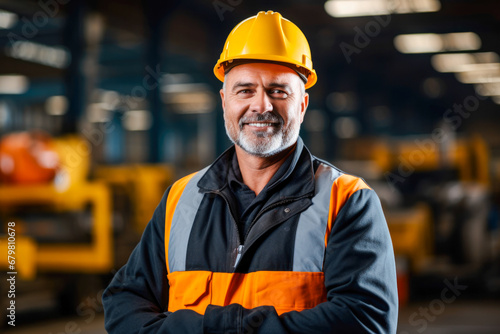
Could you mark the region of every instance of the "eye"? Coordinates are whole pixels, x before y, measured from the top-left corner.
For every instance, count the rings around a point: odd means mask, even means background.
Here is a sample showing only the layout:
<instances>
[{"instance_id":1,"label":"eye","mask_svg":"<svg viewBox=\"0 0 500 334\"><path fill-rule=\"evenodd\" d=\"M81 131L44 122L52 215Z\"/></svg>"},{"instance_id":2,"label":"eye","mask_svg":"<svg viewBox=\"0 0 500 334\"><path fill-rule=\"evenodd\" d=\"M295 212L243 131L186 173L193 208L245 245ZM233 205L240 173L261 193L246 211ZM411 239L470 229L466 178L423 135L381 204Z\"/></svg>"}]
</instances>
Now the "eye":
<instances>
[{"instance_id":1,"label":"eye","mask_svg":"<svg viewBox=\"0 0 500 334\"><path fill-rule=\"evenodd\" d=\"M237 94L240 95L248 95L252 94L252 90L250 89L244 89L237 91Z\"/></svg>"},{"instance_id":2,"label":"eye","mask_svg":"<svg viewBox=\"0 0 500 334\"><path fill-rule=\"evenodd\" d=\"M288 93L282 90L278 89L271 89L269 92L269 93L272 97L279 98L286 98L288 97Z\"/></svg>"}]
</instances>

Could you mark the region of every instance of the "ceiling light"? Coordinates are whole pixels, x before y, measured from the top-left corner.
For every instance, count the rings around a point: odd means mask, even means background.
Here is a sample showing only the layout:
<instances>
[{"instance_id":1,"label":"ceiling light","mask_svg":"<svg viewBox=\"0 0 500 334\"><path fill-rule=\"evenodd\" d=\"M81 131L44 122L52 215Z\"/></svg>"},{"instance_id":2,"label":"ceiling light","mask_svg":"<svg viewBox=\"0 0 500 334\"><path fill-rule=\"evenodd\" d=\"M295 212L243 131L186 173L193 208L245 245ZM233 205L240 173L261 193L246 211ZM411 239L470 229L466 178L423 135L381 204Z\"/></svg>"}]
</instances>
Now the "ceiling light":
<instances>
[{"instance_id":1,"label":"ceiling light","mask_svg":"<svg viewBox=\"0 0 500 334\"><path fill-rule=\"evenodd\" d=\"M444 51L444 44L442 38L437 34L430 33L428 34L419 34L399 35L395 37L394 42L395 47L399 51L403 53L427 53Z\"/></svg>"},{"instance_id":2,"label":"ceiling light","mask_svg":"<svg viewBox=\"0 0 500 334\"><path fill-rule=\"evenodd\" d=\"M18 20L18 16L16 14L3 10L0 9L0 29L9 29L11 28L16 24Z\"/></svg>"},{"instance_id":3,"label":"ceiling light","mask_svg":"<svg viewBox=\"0 0 500 334\"><path fill-rule=\"evenodd\" d=\"M166 84L161 87L162 92L171 93L183 93L188 92L203 91L210 90L210 86L206 84L202 83L174 83L170 84Z\"/></svg>"},{"instance_id":4,"label":"ceiling light","mask_svg":"<svg viewBox=\"0 0 500 334\"><path fill-rule=\"evenodd\" d=\"M66 97L61 95L57 95L59 96L53 96L48 98L45 103L45 106L47 114L56 116L60 115L64 115L67 111L68 105L68 101Z\"/></svg>"},{"instance_id":5,"label":"ceiling light","mask_svg":"<svg viewBox=\"0 0 500 334\"><path fill-rule=\"evenodd\" d=\"M0 94L21 94L25 93L28 89L29 85L29 80L26 76L20 75L0 75Z\"/></svg>"},{"instance_id":6,"label":"ceiling light","mask_svg":"<svg viewBox=\"0 0 500 334\"><path fill-rule=\"evenodd\" d=\"M459 33L437 34L432 33L420 34L408 34L395 36L394 43L397 50L403 53L432 53L446 51L457 51L476 50L481 47L481 41L478 35L472 32L463 32Z\"/></svg>"},{"instance_id":7,"label":"ceiling light","mask_svg":"<svg viewBox=\"0 0 500 334\"><path fill-rule=\"evenodd\" d=\"M216 101L212 93L208 91L194 91L196 92L174 93L163 94L162 98L165 103L168 104L177 112L185 114L200 114L212 112L216 106Z\"/></svg>"},{"instance_id":8,"label":"ceiling light","mask_svg":"<svg viewBox=\"0 0 500 334\"><path fill-rule=\"evenodd\" d=\"M390 13L388 3L387 1L379 0L365 0L353 1L331 0L326 2L324 6L326 11L330 16L337 17L367 16L374 15L381 15Z\"/></svg>"},{"instance_id":9,"label":"ceiling light","mask_svg":"<svg viewBox=\"0 0 500 334\"><path fill-rule=\"evenodd\" d=\"M87 106L86 111L86 116L88 121L92 123L103 123L111 121L113 115L111 111L110 111L105 108L104 107L102 103L91 103Z\"/></svg>"},{"instance_id":10,"label":"ceiling light","mask_svg":"<svg viewBox=\"0 0 500 334\"><path fill-rule=\"evenodd\" d=\"M459 33L450 33L441 35L445 44L446 50L452 51L473 50L478 50L481 46L481 41L480 37L476 34L472 32L461 32Z\"/></svg>"},{"instance_id":11,"label":"ceiling light","mask_svg":"<svg viewBox=\"0 0 500 334\"><path fill-rule=\"evenodd\" d=\"M468 68L466 65L477 64L481 64L478 68L481 68L482 64L488 64L499 62L500 58L497 53L493 52L482 52L478 53L452 53L432 55L431 62L436 71L444 73L449 72L457 72L470 71L473 69L469 66ZM478 70L477 66L474 70Z\"/></svg>"},{"instance_id":12,"label":"ceiling light","mask_svg":"<svg viewBox=\"0 0 500 334\"><path fill-rule=\"evenodd\" d=\"M199 114L212 112L216 106L216 100L208 85L201 83L178 83L174 84L167 84L162 86L162 99L164 103L168 104L177 112L185 114Z\"/></svg>"},{"instance_id":13,"label":"ceiling light","mask_svg":"<svg viewBox=\"0 0 500 334\"><path fill-rule=\"evenodd\" d=\"M500 63L484 63L482 64L465 64L459 67L456 72L465 72L484 71L493 71L500 70Z\"/></svg>"},{"instance_id":14,"label":"ceiling light","mask_svg":"<svg viewBox=\"0 0 500 334\"><path fill-rule=\"evenodd\" d=\"M477 93L483 96L500 96L500 82L496 83L492 83L480 84L475 85L475 89Z\"/></svg>"},{"instance_id":15,"label":"ceiling light","mask_svg":"<svg viewBox=\"0 0 500 334\"><path fill-rule=\"evenodd\" d=\"M469 64L491 63L498 62L500 59L495 52L483 52L479 53L452 53L432 55L431 62L436 71L445 73L448 72L457 72L461 71L461 66Z\"/></svg>"},{"instance_id":16,"label":"ceiling light","mask_svg":"<svg viewBox=\"0 0 500 334\"><path fill-rule=\"evenodd\" d=\"M458 81L465 84L484 83L491 83L500 82L500 70L479 70L477 71L472 71L462 72L456 73L456 77Z\"/></svg>"},{"instance_id":17,"label":"ceiling light","mask_svg":"<svg viewBox=\"0 0 500 334\"><path fill-rule=\"evenodd\" d=\"M344 17L367 16L382 15L395 13L396 14L432 12L438 11L441 7L439 0L401 0L397 1L389 0L328 0L324 6L325 10L331 17Z\"/></svg>"},{"instance_id":18,"label":"ceiling light","mask_svg":"<svg viewBox=\"0 0 500 334\"><path fill-rule=\"evenodd\" d=\"M482 64L465 64L458 67L456 71L456 77L460 82L468 84L473 83L493 83L500 82L500 63L484 63Z\"/></svg>"},{"instance_id":19,"label":"ceiling light","mask_svg":"<svg viewBox=\"0 0 500 334\"><path fill-rule=\"evenodd\" d=\"M105 109L109 110L113 110L117 109L120 103L121 98L119 93L115 91L111 90L99 90L97 99L99 100L102 108Z\"/></svg>"},{"instance_id":20,"label":"ceiling light","mask_svg":"<svg viewBox=\"0 0 500 334\"><path fill-rule=\"evenodd\" d=\"M124 115L123 122L123 126L126 130L131 131L145 131L151 128L153 122L151 112L147 110L129 110Z\"/></svg>"},{"instance_id":21,"label":"ceiling light","mask_svg":"<svg viewBox=\"0 0 500 334\"><path fill-rule=\"evenodd\" d=\"M6 48L7 55L14 58L37 63L56 68L66 68L70 61L70 54L64 47L48 46L28 41L16 41L11 46Z\"/></svg>"}]
</instances>

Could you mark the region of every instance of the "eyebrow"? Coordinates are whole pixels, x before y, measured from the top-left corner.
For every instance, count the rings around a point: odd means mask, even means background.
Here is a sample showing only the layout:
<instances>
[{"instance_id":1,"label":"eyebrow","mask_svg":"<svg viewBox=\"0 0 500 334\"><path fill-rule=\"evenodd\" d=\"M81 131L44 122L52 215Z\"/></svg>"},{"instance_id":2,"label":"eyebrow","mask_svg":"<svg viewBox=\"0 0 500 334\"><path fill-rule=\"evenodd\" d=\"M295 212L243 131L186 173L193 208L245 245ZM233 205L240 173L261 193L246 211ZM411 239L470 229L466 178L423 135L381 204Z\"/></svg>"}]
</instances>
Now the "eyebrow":
<instances>
[{"instance_id":1,"label":"eyebrow","mask_svg":"<svg viewBox=\"0 0 500 334\"><path fill-rule=\"evenodd\" d=\"M238 89L239 88L245 87L249 88L257 86L256 85L256 84L249 82L236 82L233 86L231 90L234 91Z\"/></svg>"},{"instance_id":2,"label":"eyebrow","mask_svg":"<svg viewBox=\"0 0 500 334\"><path fill-rule=\"evenodd\" d=\"M232 90L233 91L234 91L239 88L251 88L256 86L256 84L255 83L247 82L237 82L233 85ZM290 86L287 84L285 83L273 82L269 84L268 87L277 88L281 88L281 89L289 91L290 90Z\"/></svg>"}]
</instances>

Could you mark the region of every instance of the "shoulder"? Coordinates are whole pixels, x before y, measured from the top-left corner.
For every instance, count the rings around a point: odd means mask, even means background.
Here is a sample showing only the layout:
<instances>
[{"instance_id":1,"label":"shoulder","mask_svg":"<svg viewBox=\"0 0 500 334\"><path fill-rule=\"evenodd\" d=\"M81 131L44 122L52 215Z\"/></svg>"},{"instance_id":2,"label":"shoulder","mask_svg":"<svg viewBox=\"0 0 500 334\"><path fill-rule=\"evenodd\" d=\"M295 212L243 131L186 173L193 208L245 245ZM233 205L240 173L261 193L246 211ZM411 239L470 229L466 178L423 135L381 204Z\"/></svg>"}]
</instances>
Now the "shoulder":
<instances>
[{"instance_id":1,"label":"shoulder","mask_svg":"<svg viewBox=\"0 0 500 334\"><path fill-rule=\"evenodd\" d=\"M196 184L206 172L210 166L208 166L201 170L194 172L183 177L174 182L171 187L171 191L174 190L181 190L181 191L185 189L188 184Z\"/></svg>"},{"instance_id":2,"label":"shoulder","mask_svg":"<svg viewBox=\"0 0 500 334\"><path fill-rule=\"evenodd\" d=\"M315 173L315 177L317 180L321 177L322 179L327 178L331 181L332 185L332 191L344 193L348 197L359 190L366 189L371 189L368 185L362 178L355 175L349 174L341 170L332 164L323 160L313 156L313 162Z\"/></svg>"},{"instance_id":3,"label":"shoulder","mask_svg":"<svg viewBox=\"0 0 500 334\"><path fill-rule=\"evenodd\" d=\"M190 197L199 195L199 190L198 183L203 176L207 172L208 167L207 167L199 171L192 173L181 178L176 181L169 187L168 194L166 201L167 207L177 203L181 197Z\"/></svg>"}]
</instances>

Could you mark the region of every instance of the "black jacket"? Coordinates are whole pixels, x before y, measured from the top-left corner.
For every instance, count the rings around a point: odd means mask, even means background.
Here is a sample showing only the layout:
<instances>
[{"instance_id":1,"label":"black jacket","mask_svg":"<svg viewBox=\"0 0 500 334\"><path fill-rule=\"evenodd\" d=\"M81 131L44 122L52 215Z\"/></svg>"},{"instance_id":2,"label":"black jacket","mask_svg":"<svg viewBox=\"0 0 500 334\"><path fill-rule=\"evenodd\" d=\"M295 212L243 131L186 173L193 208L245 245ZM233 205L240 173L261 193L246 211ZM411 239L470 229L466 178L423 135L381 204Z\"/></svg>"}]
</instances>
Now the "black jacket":
<instances>
[{"instance_id":1,"label":"black jacket","mask_svg":"<svg viewBox=\"0 0 500 334\"><path fill-rule=\"evenodd\" d=\"M229 149L210 166L182 182L189 184L174 209L175 227L190 224L188 232L177 233L167 216L167 229L170 233L165 245L167 203L172 187L167 190L129 261L115 276L103 295L106 329L112 333L395 333L397 322L397 293L394 257L387 225L377 196L361 179L348 175L311 155L299 139L292 163L282 178L266 186L274 193L248 232L244 247L240 247L239 235L230 208L235 205L227 192L227 169L230 165L234 148ZM198 287L174 292L170 290L168 277L175 275L208 273L213 281L217 275L289 274L315 271L321 275L325 293L324 300L313 307L297 307L291 312L279 305L242 307L243 302L215 302L217 296L206 298L207 291ZM194 296L195 303L175 308L175 312L170 312L169 298L183 299L182 293L192 294L192 290L200 296ZM271 286L276 290L283 289L280 299L300 292L282 285ZM327 206L320 199L323 184L327 187ZM324 229L319 232L313 223L317 220ZM190 281L181 283L189 288ZM325 240L314 239L315 234Z\"/></svg>"}]
</instances>

